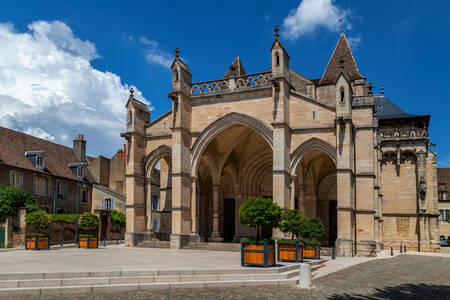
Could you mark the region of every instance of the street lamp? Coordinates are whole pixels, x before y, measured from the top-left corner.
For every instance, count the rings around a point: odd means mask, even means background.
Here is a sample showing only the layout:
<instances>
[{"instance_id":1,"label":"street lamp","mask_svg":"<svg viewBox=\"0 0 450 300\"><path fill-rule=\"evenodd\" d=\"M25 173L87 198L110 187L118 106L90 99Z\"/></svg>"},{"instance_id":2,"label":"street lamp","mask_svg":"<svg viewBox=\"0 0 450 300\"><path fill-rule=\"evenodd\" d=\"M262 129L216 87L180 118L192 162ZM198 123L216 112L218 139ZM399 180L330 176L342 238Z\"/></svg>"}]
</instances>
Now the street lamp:
<instances>
[{"instance_id":1,"label":"street lamp","mask_svg":"<svg viewBox=\"0 0 450 300\"><path fill-rule=\"evenodd\" d=\"M79 212L79 210L80 186L84 191L86 188L86 184L84 178L84 168L88 165L84 162L80 162L82 163L72 163L67 166L74 172L74 173L77 177L77 183L76 204L76 219L75 240L75 244L78 246L79 239L78 234Z\"/></svg>"},{"instance_id":2,"label":"street lamp","mask_svg":"<svg viewBox=\"0 0 450 300\"><path fill-rule=\"evenodd\" d=\"M86 185L84 181L82 182L78 182L77 184L77 188L76 207L76 220L75 239L75 243L78 247L79 237L78 233L79 221L79 191L81 186L83 192L86 187Z\"/></svg>"}]
</instances>

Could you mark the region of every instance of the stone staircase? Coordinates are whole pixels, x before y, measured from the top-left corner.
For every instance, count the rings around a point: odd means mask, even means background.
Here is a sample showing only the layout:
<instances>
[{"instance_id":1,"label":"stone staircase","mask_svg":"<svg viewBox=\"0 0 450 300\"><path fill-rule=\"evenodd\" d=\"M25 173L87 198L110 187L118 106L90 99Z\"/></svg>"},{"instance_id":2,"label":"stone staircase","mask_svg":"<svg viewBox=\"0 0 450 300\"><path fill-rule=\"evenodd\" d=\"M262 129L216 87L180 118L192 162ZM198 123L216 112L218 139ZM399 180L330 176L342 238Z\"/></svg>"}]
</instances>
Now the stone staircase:
<instances>
[{"instance_id":1,"label":"stone staircase","mask_svg":"<svg viewBox=\"0 0 450 300\"><path fill-rule=\"evenodd\" d=\"M170 242L168 241L164 241L149 239L151 240L145 240L140 243L136 245L136 247L153 248L170 248Z\"/></svg>"},{"instance_id":2,"label":"stone staircase","mask_svg":"<svg viewBox=\"0 0 450 300\"><path fill-rule=\"evenodd\" d=\"M72 294L105 293L133 291L152 289L203 288L252 286L275 285L297 285L299 269L298 263L271 268L248 268L213 270L209 269L177 270L123 271L70 272L44 273L0 274L0 299L6 299L6 297L25 296L39 296Z\"/></svg>"}]
</instances>

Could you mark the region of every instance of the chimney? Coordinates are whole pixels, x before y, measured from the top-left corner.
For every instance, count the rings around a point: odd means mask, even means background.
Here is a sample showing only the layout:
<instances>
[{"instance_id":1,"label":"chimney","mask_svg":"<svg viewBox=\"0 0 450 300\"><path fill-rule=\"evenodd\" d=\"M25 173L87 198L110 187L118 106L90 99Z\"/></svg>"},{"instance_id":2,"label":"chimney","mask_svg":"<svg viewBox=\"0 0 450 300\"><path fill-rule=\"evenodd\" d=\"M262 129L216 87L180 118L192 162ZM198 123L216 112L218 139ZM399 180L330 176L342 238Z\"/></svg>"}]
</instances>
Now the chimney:
<instances>
[{"instance_id":1,"label":"chimney","mask_svg":"<svg viewBox=\"0 0 450 300\"><path fill-rule=\"evenodd\" d=\"M78 137L73 140L73 149L80 161L85 162L86 160L86 141L84 140L84 136L83 134L79 134Z\"/></svg>"},{"instance_id":2,"label":"chimney","mask_svg":"<svg viewBox=\"0 0 450 300\"><path fill-rule=\"evenodd\" d=\"M117 156L126 164L126 144L124 144L124 146L123 150L121 149L120 148L117 152Z\"/></svg>"}]
</instances>

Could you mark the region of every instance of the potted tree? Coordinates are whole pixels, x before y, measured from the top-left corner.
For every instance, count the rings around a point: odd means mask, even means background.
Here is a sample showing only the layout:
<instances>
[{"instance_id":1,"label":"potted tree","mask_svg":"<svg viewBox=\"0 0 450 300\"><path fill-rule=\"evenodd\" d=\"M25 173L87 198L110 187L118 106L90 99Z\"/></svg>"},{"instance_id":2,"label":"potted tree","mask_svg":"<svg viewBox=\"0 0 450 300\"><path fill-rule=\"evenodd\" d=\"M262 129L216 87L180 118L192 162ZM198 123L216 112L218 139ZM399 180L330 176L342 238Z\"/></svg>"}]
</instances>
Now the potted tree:
<instances>
[{"instance_id":1,"label":"potted tree","mask_svg":"<svg viewBox=\"0 0 450 300\"><path fill-rule=\"evenodd\" d=\"M36 250L49 249L50 245L49 239L48 235L44 234L42 231L46 229L50 225L51 219L43 210L38 210L26 216L25 221L26 225L36 231L32 233L27 233L25 236L25 249L32 249Z\"/></svg>"},{"instance_id":2,"label":"potted tree","mask_svg":"<svg viewBox=\"0 0 450 300\"><path fill-rule=\"evenodd\" d=\"M98 248L98 230L100 226L100 218L96 215L91 213L87 213L80 216L80 226L83 231L83 234L80 234L79 239L78 248Z\"/></svg>"},{"instance_id":3,"label":"potted tree","mask_svg":"<svg viewBox=\"0 0 450 300\"><path fill-rule=\"evenodd\" d=\"M238 217L241 224L257 229L257 238L241 238L241 266L260 266L267 267L275 265L275 245L273 240L261 239L261 229L278 227L281 215L281 208L273 202L271 198L261 198L263 197L254 198L250 197L239 209Z\"/></svg>"},{"instance_id":4,"label":"potted tree","mask_svg":"<svg viewBox=\"0 0 450 300\"><path fill-rule=\"evenodd\" d=\"M277 245L278 261L282 261L295 262L303 261L303 255L302 246L298 238L298 233L300 229L302 220L302 214L299 210L295 209L289 210L283 210L281 217L279 229L284 233L287 233L291 235L291 239L279 239ZM294 240L294 234L297 237Z\"/></svg>"},{"instance_id":5,"label":"potted tree","mask_svg":"<svg viewBox=\"0 0 450 300\"><path fill-rule=\"evenodd\" d=\"M325 227L321 221L319 217L314 217L310 218L302 218L301 226L299 228L299 234L303 239L303 258L320 259L320 242L316 239L323 237L325 231Z\"/></svg>"}]
</instances>

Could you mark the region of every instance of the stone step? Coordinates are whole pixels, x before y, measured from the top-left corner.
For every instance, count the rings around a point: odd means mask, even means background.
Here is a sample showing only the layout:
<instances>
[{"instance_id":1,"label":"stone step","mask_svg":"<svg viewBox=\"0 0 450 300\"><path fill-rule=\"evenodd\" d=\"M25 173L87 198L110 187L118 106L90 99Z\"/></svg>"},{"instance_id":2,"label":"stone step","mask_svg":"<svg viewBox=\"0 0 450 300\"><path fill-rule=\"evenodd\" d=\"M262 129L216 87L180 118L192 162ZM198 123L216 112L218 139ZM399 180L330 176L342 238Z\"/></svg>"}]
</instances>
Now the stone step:
<instances>
[{"instance_id":1,"label":"stone step","mask_svg":"<svg viewBox=\"0 0 450 300\"><path fill-rule=\"evenodd\" d=\"M136 245L136 247L151 248L170 248L170 243L169 241L151 240L146 240Z\"/></svg>"},{"instance_id":2,"label":"stone step","mask_svg":"<svg viewBox=\"0 0 450 300\"><path fill-rule=\"evenodd\" d=\"M103 284L99 285L95 284L89 285L65 286L57 286L22 288L0 288L0 298L6 297L25 296L44 296L49 295L80 294L103 292L117 292L134 291L152 289L167 289L190 288L206 288L229 287L254 286L277 285L297 285L297 279L292 278L290 279L280 279L250 280L204 281L198 281L154 283L137 283L115 284Z\"/></svg>"},{"instance_id":3,"label":"stone step","mask_svg":"<svg viewBox=\"0 0 450 300\"><path fill-rule=\"evenodd\" d=\"M0 288L20 288L43 287L70 286L101 285L113 284L150 283L190 282L217 281L232 281L255 280L273 280L288 279L297 275L297 269L282 273L270 274L233 274L211 275L183 275L161 276L145 276L123 277L98 277L76 278L50 279L36 279L14 280L0 280Z\"/></svg>"}]
</instances>

